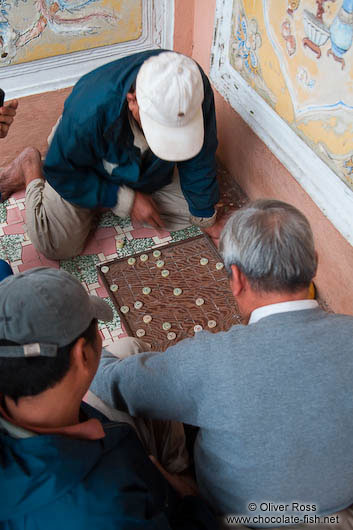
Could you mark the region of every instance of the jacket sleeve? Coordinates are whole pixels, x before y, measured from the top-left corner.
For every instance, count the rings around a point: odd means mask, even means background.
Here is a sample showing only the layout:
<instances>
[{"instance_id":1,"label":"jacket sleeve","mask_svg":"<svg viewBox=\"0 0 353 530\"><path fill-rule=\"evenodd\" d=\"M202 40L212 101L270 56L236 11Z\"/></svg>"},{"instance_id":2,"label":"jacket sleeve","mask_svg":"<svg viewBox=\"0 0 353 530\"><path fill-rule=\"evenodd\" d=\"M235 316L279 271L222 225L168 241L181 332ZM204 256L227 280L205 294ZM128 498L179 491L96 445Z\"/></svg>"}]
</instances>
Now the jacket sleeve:
<instances>
[{"instance_id":1,"label":"jacket sleeve","mask_svg":"<svg viewBox=\"0 0 353 530\"><path fill-rule=\"evenodd\" d=\"M207 360L212 349L213 334L206 332L200 332L197 337L186 339L169 348L163 353L143 353L134 355L123 360L104 350L97 373L91 385L91 391L112 407L126 407L130 414L134 416L142 416L158 419L165 419L181 421L196 426L205 426L209 420L206 411L202 411L202 404L208 391L207 385L210 378L208 373L209 367Z\"/></svg>"},{"instance_id":2,"label":"jacket sleeve","mask_svg":"<svg viewBox=\"0 0 353 530\"><path fill-rule=\"evenodd\" d=\"M103 166L104 150L104 139L98 119L94 118L88 119L83 123L76 122L72 113L64 114L52 140L44 165L44 174L50 185L67 201L84 208L113 207L117 201L118 185L110 180L110 176Z\"/></svg>"},{"instance_id":3,"label":"jacket sleeve","mask_svg":"<svg viewBox=\"0 0 353 530\"><path fill-rule=\"evenodd\" d=\"M189 160L178 163L181 187L189 206L190 213L196 217L211 217L214 213L214 205L219 201L219 189L216 174L216 164L215 155L217 147L217 135L215 109L213 92L207 77L201 69L204 85L204 100L203 105L204 127L204 144L199 154Z\"/></svg>"}]
</instances>

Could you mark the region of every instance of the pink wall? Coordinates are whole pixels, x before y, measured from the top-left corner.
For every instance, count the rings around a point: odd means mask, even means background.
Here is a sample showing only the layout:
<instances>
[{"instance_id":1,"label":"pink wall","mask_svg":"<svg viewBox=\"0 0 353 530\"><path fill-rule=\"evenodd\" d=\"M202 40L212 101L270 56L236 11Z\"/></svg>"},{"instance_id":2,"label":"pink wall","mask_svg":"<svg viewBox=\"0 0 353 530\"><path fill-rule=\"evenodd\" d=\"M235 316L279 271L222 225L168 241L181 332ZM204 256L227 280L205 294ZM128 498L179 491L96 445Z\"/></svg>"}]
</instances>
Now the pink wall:
<instances>
[{"instance_id":1,"label":"pink wall","mask_svg":"<svg viewBox=\"0 0 353 530\"><path fill-rule=\"evenodd\" d=\"M316 283L319 293L334 311L353 314L353 248L338 232L290 174L222 97L215 91L219 144L218 155L220 159L251 199L270 197L281 199L298 207L309 218L315 237L317 250L319 255L319 265ZM216 0L195 0L193 56L208 73L213 30Z\"/></svg>"},{"instance_id":2,"label":"pink wall","mask_svg":"<svg viewBox=\"0 0 353 530\"><path fill-rule=\"evenodd\" d=\"M353 314L353 276L352 272L353 248L340 235L288 172L218 93L215 92L218 125L219 147L218 154L222 162L235 177L250 198L273 197L287 201L301 209L311 222L315 236L320 261L316 283L320 294L335 311ZM7 138L1 142L1 165L5 165L27 145L34 145L44 154L46 147L46 139L62 108L70 89L53 92L29 97L21 99L16 123ZM216 0L175 0L175 25L174 48L179 51L193 56L208 73Z\"/></svg>"}]
</instances>

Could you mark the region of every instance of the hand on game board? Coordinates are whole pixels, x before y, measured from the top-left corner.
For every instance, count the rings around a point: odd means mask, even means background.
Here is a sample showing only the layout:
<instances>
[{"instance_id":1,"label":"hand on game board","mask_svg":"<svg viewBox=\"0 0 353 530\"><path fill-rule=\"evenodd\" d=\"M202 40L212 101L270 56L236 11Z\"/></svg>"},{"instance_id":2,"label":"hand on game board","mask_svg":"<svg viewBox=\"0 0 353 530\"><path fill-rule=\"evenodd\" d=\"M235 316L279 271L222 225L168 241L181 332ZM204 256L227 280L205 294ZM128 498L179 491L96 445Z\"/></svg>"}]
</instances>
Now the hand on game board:
<instances>
[{"instance_id":1,"label":"hand on game board","mask_svg":"<svg viewBox=\"0 0 353 530\"><path fill-rule=\"evenodd\" d=\"M9 103L1 107L0 108L0 138L5 138L12 123L16 114L16 110L18 105L18 100L14 100Z\"/></svg>"},{"instance_id":2,"label":"hand on game board","mask_svg":"<svg viewBox=\"0 0 353 530\"><path fill-rule=\"evenodd\" d=\"M212 226L208 228L204 228L203 230L206 234L210 236L216 247L218 248L219 244L219 241L221 233L228 218L224 216L216 221L216 223Z\"/></svg>"},{"instance_id":3,"label":"hand on game board","mask_svg":"<svg viewBox=\"0 0 353 530\"><path fill-rule=\"evenodd\" d=\"M136 220L142 223L146 223L153 227L157 229L157 230L163 228L163 223L160 217L155 203L150 196L137 191L135 191L135 196L133 206L131 212L131 217Z\"/></svg>"}]
</instances>

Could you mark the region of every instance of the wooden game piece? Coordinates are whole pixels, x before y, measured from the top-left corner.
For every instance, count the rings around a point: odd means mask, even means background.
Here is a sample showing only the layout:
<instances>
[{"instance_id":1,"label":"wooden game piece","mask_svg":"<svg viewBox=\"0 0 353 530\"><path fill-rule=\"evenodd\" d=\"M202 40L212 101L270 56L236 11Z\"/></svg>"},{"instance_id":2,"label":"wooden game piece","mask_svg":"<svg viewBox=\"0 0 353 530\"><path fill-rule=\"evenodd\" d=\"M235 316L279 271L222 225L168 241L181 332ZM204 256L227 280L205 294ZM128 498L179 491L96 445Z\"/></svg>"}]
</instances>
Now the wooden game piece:
<instances>
[{"instance_id":1,"label":"wooden game piece","mask_svg":"<svg viewBox=\"0 0 353 530\"><path fill-rule=\"evenodd\" d=\"M215 320L209 320L208 322L208 326L209 328L213 328L216 327L217 323Z\"/></svg>"},{"instance_id":2,"label":"wooden game piece","mask_svg":"<svg viewBox=\"0 0 353 530\"><path fill-rule=\"evenodd\" d=\"M171 323L169 322L163 322L162 326L163 330L168 331L171 327Z\"/></svg>"},{"instance_id":3,"label":"wooden game piece","mask_svg":"<svg viewBox=\"0 0 353 530\"><path fill-rule=\"evenodd\" d=\"M174 332L168 332L167 336L168 340L174 340L176 337L176 333Z\"/></svg>"},{"instance_id":4,"label":"wooden game piece","mask_svg":"<svg viewBox=\"0 0 353 530\"><path fill-rule=\"evenodd\" d=\"M125 242L125 238L120 238L120 237L116 239L116 248L118 249L122 249L124 246Z\"/></svg>"},{"instance_id":5,"label":"wooden game piece","mask_svg":"<svg viewBox=\"0 0 353 530\"><path fill-rule=\"evenodd\" d=\"M195 325L194 328L194 332L197 333L203 330L203 327L200 325Z\"/></svg>"},{"instance_id":6,"label":"wooden game piece","mask_svg":"<svg viewBox=\"0 0 353 530\"><path fill-rule=\"evenodd\" d=\"M200 260L200 264L204 266L208 264L208 259L206 258L201 258Z\"/></svg>"},{"instance_id":7,"label":"wooden game piece","mask_svg":"<svg viewBox=\"0 0 353 530\"><path fill-rule=\"evenodd\" d=\"M148 259L148 255L146 254L142 254L141 256L140 254L140 259L142 262L146 262Z\"/></svg>"},{"instance_id":8,"label":"wooden game piece","mask_svg":"<svg viewBox=\"0 0 353 530\"><path fill-rule=\"evenodd\" d=\"M216 269L218 270L222 270L224 266L225 265L221 262L217 262L216 265Z\"/></svg>"},{"instance_id":9,"label":"wooden game piece","mask_svg":"<svg viewBox=\"0 0 353 530\"><path fill-rule=\"evenodd\" d=\"M165 269L163 270L162 270L161 274L163 278L165 278L169 276L169 270Z\"/></svg>"},{"instance_id":10,"label":"wooden game piece","mask_svg":"<svg viewBox=\"0 0 353 530\"><path fill-rule=\"evenodd\" d=\"M199 306L203 305L205 301L204 300L203 298L197 298L195 302L197 306Z\"/></svg>"},{"instance_id":11,"label":"wooden game piece","mask_svg":"<svg viewBox=\"0 0 353 530\"><path fill-rule=\"evenodd\" d=\"M118 285L114 284L112 284L110 285L110 289L113 293L114 292L118 291L118 287L119 289Z\"/></svg>"},{"instance_id":12,"label":"wooden game piece","mask_svg":"<svg viewBox=\"0 0 353 530\"><path fill-rule=\"evenodd\" d=\"M136 331L136 336L139 338L143 337L146 333L144 329L141 328Z\"/></svg>"},{"instance_id":13,"label":"wooden game piece","mask_svg":"<svg viewBox=\"0 0 353 530\"><path fill-rule=\"evenodd\" d=\"M147 314L143 316L143 321L148 324L149 323L152 321L152 316Z\"/></svg>"},{"instance_id":14,"label":"wooden game piece","mask_svg":"<svg viewBox=\"0 0 353 530\"><path fill-rule=\"evenodd\" d=\"M130 265L134 265L136 261L136 259L132 257L131 256L128 260L128 264Z\"/></svg>"},{"instance_id":15,"label":"wooden game piece","mask_svg":"<svg viewBox=\"0 0 353 530\"><path fill-rule=\"evenodd\" d=\"M127 306L121 306L120 309L120 311L124 314L128 313L129 311L129 307Z\"/></svg>"},{"instance_id":16,"label":"wooden game piece","mask_svg":"<svg viewBox=\"0 0 353 530\"><path fill-rule=\"evenodd\" d=\"M109 271L109 267L107 266L102 266L101 269L102 273L104 273L104 274L108 272Z\"/></svg>"},{"instance_id":17,"label":"wooden game piece","mask_svg":"<svg viewBox=\"0 0 353 530\"><path fill-rule=\"evenodd\" d=\"M159 268L162 268L164 266L164 262L163 260L159 260L156 262L156 266Z\"/></svg>"},{"instance_id":18,"label":"wooden game piece","mask_svg":"<svg viewBox=\"0 0 353 530\"><path fill-rule=\"evenodd\" d=\"M141 309L143 305L144 304L140 301L139 300L135 301L134 305L135 309Z\"/></svg>"},{"instance_id":19,"label":"wooden game piece","mask_svg":"<svg viewBox=\"0 0 353 530\"><path fill-rule=\"evenodd\" d=\"M151 293L151 288L146 286L147 287L143 287L142 292L145 295L147 295Z\"/></svg>"},{"instance_id":20,"label":"wooden game piece","mask_svg":"<svg viewBox=\"0 0 353 530\"><path fill-rule=\"evenodd\" d=\"M154 252L153 250L153 255L155 258L159 258L161 256L161 252L159 250L155 250Z\"/></svg>"},{"instance_id":21,"label":"wooden game piece","mask_svg":"<svg viewBox=\"0 0 353 530\"><path fill-rule=\"evenodd\" d=\"M174 296L180 296L182 293L182 289L180 288L174 288L173 293Z\"/></svg>"}]
</instances>

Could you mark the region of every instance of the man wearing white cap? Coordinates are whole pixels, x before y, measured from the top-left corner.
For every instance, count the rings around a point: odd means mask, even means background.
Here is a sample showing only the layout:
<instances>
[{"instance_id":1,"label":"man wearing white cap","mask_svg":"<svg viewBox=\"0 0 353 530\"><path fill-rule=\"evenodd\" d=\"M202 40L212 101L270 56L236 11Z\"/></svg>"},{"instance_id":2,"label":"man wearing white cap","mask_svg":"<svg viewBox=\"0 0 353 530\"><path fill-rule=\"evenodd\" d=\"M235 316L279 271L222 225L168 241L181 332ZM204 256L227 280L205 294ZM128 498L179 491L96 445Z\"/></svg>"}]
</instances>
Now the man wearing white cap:
<instances>
[{"instance_id":1,"label":"man wearing white cap","mask_svg":"<svg viewBox=\"0 0 353 530\"><path fill-rule=\"evenodd\" d=\"M29 169L15 171L17 178L6 179L6 170L0 178L0 189L4 198L25 182L27 188L26 197L27 223L29 234L35 246L49 258L66 258L80 253L99 209L109 207L117 216L128 216L150 226L175 230L194 224L200 227L217 241L222 223L216 220L215 205L219 198L215 159L217 143L213 93L206 75L194 61L184 55L159 49L135 54L102 66L81 78L66 101L63 113L49 139L50 145L42 173L39 153L32 149L28 151L25 160Z\"/></svg>"}]
</instances>

